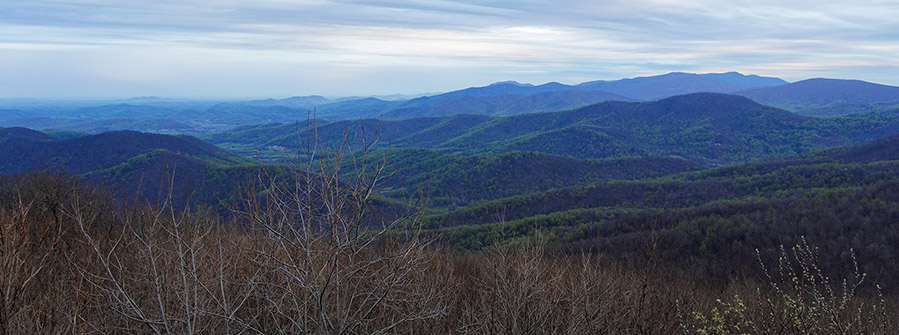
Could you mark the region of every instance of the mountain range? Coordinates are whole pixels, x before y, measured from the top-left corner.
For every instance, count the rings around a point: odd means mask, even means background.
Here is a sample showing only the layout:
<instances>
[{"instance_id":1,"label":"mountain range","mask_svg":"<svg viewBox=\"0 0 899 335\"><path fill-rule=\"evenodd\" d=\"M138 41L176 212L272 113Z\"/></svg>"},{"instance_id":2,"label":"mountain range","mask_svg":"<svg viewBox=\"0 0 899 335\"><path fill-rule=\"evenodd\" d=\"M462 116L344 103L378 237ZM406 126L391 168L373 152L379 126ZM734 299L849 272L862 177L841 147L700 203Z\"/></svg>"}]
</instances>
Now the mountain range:
<instances>
[{"instance_id":1,"label":"mountain range","mask_svg":"<svg viewBox=\"0 0 899 335\"><path fill-rule=\"evenodd\" d=\"M387 121L372 119L352 121L319 122L313 127L306 124L274 124L240 127L224 132L205 135L201 138L215 144L251 156L259 155L272 157L283 156L285 148L291 151L303 146L297 135L308 134L314 128L318 140L324 143L339 143L345 135L352 143L361 143L363 129L367 129L367 140L378 138L381 145L396 148L419 148L464 155L500 153L518 151L531 151L582 159L599 159L632 156L677 156L706 165L716 165L774 158L835 146L857 144L899 132L899 112L886 112L869 115L822 118L801 116L781 109L765 106L740 96L712 93L696 93L650 102L605 102L576 109L547 113L535 113L510 116L458 115ZM279 147L282 151L270 151Z\"/></svg>"},{"instance_id":2,"label":"mountain range","mask_svg":"<svg viewBox=\"0 0 899 335\"><path fill-rule=\"evenodd\" d=\"M597 103L611 101L639 102L656 100L678 95L705 92L742 95L761 103L805 115L828 116L877 111L899 105L899 88L857 81L825 79L811 79L790 84L781 79L736 73L697 74L675 72L662 75L607 81L594 81L571 85L552 82L540 85L523 84L511 81L408 99L385 100L372 97L331 99L315 95L275 99L239 101L200 101L147 97L102 101L73 101L10 99L0 101L0 126L33 128L96 133L113 130L135 130L174 134L199 134L230 129L239 126L274 122L279 123L300 121L310 118L333 121L372 118L388 120L468 114L503 116L574 109Z\"/></svg>"}]
</instances>

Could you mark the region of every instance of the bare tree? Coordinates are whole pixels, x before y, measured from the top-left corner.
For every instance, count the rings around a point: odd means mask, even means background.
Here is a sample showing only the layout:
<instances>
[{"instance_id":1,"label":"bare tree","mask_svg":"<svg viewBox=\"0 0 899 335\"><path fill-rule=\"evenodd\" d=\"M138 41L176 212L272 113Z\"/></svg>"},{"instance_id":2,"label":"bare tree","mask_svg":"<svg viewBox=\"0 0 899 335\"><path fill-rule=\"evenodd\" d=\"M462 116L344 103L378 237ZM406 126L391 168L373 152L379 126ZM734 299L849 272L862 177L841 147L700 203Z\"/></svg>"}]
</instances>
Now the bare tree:
<instances>
[{"instance_id":1,"label":"bare tree","mask_svg":"<svg viewBox=\"0 0 899 335\"><path fill-rule=\"evenodd\" d=\"M439 300L441 290L428 285L424 279L436 253L427 249L429 242L422 237L416 225L420 224L422 212L413 207L403 215L385 220L372 220L367 217L373 192L383 177L387 155L374 159L370 153L378 141L370 140L363 123L361 149L351 152L349 136L345 133L341 142L330 146L318 142L314 125L306 140L306 150L295 157L290 181L282 181L272 174L263 174L260 180L266 187L247 199L246 208L240 213L250 219L252 228L256 228L255 263L264 269L262 280L253 284L266 304L269 322L263 327L266 332L332 334L388 333L409 322L437 317L444 312Z\"/></svg>"},{"instance_id":2,"label":"bare tree","mask_svg":"<svg viewBox=\"0 0 899 335\"><path fill-rule=\"evenodd\" d=\"M92 229L97 218L85 209L91 204L76 196L63 212L73 220L94 261L88 264L73 262L81 277L92 287L99 314L109 316L84 321L97 331L123 330L135 332L142 329L149 333L162 334L181 333L186 334L254 331L251 323L240 318L239 313L253 291L246 282L256 274L240 262L240 254L231 251L230 245L241 239L228 240L234 235L212 215L197 215L189 208L178 210L172 206L171 194L175 181L174 174L169 174L169 194L162 203L155 206L139 206L123 212L119 228L105 234Z\"/></svg>"}]
</instances>

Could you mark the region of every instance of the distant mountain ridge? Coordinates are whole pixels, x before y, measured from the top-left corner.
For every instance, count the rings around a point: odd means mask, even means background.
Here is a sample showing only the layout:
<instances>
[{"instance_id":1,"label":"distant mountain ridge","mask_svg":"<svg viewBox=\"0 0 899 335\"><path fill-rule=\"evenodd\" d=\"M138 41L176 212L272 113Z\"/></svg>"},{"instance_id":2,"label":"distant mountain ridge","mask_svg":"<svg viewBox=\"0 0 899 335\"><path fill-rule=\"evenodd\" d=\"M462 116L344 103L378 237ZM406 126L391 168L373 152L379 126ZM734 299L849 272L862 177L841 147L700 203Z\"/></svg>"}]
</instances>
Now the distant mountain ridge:
<instances>
[{"instance_id":1,"label":"distant mountain ridge","mask_svg":"<svg viewBox=\"0 0 899 335\"><path fill-rule=\"evenodd\" d=\"M171 133L194 134L227 129L243 125L304 120L308 117L331 120L374 118L393 120L406 118L460 114L512 115L573 109L600 102L611 101L648 101L687 93L710 92L727 93L741 89L782 84L783 80L729 72L718 74L669 73L665 75L567 85L555 82L536 85L508 81L404 100L386 100L373 97L330 99L316 95L244 101L192 101L147 97L94 102L84 101L54 103L43 101L21 102L8 106L0 106L0 126L21 126L92 133L115 130L138 130Z\"/></svg>"},{"instance_id":2,"label":"distant mountain ridge","mask_svg":"<svg viewBox=\"0 0 899 335\"><path fill-rule=\"evenodd\" d=\"M849 80L813 79L792 83L777 78L742 74L735 72L700 74L673 72L667 74L607 81L602 80L570 85L553 82L537 85L508 81L404 100L386 100L373 97L354 97L331 99L316 95L243 101L193 101L148 97L94 102L86 101L55 104L47 101L11 100L12 104L0 107L0 127L20 126L45 130L60 130L90 133L118 130L133 130L194 135L220 131L246 125L273 123L290 123L311 118L333 121L370 118L388 120L468 114L479 114L491 116L506 116L577 109L592 104L611 101L648 102L691 93L724 93L744 96L760 103L811 116L829 116L876 112L899 106L899 87Z\"/></svg>"},{"instance_id":3,"label":"distant mountain ridge","mask_svg":"<svg viewBox=\"0 0 899 335\"><path fill-rule=\"evenodd\" d=\"M595 81L572 85L568 85L552 82L540 85L524 84L512 81L500 82L481 87L473 87L433 96L428 96L410 100L385 113L385 118L394 119L411 116L435 116L466 113L493 115L510 115L548 111L564 110L584 106L583 101L588 100L594 103L609 101L642 101L655 100L683 94L706 92L719 93L729 93L743 89L787 84L787 82L777 78L744 75L734 72L715 74L694 74L675 72L664 75L607 81ZM504 97L504 101L498 103L515 106L504 108L482 108L483 100L487 97L497 98ZM544 100L537 108L528 108L520 100ZM542 105L551 105L555 110L539 107Z\"/></svg>"},{"instance_id":4,"label":"distant mountain ridge","mask_svg":"<svg viewBox=\"0 0 899 335\"><path fill-rule=\"evenodd\" d=\"M613 81L596 81L579 84L578 87L600 90L629 97L638 100L656 100L678 95L703 92L718 93L729 93L752 87L776 86L788 83L778 78L751 76L747 76L734 72L715 74L695 74L679 72L673 72L664 75L624 79Z\"/></svg>"},{"instance_id":5,"label":"distant mountain ridge","mask_svg":"<svg viewBox=\"0 0 899 335\"><path fill-rule=\"evenodd\" d=\"M504 115L515 115L525 111L529 113L550 112L575 108L606 101L633 101L629 98L603 91L560 90L528 94L523 96L511 94L492 96L475 96L459 97L437 102L431 102L420 106L410 107L399 105L381 115L386 119L395 120L416 117L425 117L442 116L458 114L478 114L499 116Z\"/></svg>"},{"instance_id":6,"label":"distant mountain ridge","mask_svg":"<svg viewBox=\"0 0 899 335\"><path fill-rule=\"evenodd\" d=\"M746 75L736 72L728 72L724 73L715 73L701 74L698 76L713 79L726 84L733 88L748 89L762 87L768 87L784 85L790 83L782 79L774 77L766 77L755 75Z\"/></svg>"},{"instance_id":7,"label":"distant mountain ridge","mask_svg":"<svg viewBox=\"0 0 899 335\"><path fill-rule=\"evenodd\" d=\"M877 84L856 80L848 80L815 78L780 86L759 88L736 92L736 94L748 97L760 103L790 110L809 115L841 115L873 110L870 105L899 105L899 87Z\"/></svg>"}]
</instances>

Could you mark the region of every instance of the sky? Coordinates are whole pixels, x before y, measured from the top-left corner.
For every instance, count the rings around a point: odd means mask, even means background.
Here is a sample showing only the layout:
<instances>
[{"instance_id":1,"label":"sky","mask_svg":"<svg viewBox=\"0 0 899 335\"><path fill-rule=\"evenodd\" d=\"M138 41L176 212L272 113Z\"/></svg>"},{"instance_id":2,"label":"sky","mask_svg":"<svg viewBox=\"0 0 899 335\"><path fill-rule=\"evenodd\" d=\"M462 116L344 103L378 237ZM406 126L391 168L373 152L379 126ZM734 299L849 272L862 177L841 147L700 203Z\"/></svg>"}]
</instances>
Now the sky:
<instances>
[{"instance_id":1,"label":"sky","mask_svg":"<svg viewBox=\"0 0 899 335\"><path fill-rule=\"evenodd\" d=\"M789 81L820 77L854 79L899 86L899 1L837 0L631 0L585 1L563 0L410 1L252 0L5 0L0 3L0 97L77 97L108 98L140 96L185 97L283 97L315 94L333 96L436 93L508 80L538 84L554 81L568 84L662 74L675 71L695 73L738 71L742 73L779 77Z\"/></svg>"}]
</instances>

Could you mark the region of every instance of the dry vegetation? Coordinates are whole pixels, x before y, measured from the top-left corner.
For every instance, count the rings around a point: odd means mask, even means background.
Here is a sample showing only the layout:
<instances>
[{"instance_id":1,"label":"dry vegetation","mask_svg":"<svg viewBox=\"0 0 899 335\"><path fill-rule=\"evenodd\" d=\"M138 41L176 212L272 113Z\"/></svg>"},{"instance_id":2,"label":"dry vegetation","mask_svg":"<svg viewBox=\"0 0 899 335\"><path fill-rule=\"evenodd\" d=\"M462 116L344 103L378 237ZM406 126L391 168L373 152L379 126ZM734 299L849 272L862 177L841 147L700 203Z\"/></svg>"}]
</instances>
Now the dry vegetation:
<instances>
[{"instance_id":1,"label":"dry vegetation","mask_svg":"<svg viewBox=\"0 0 899 335\"><path fill-rule=\"evenodd\" d=\"M884 334L894 332L897 310L874 290L863 293L864 276L856 272L846 280L833 280L815 267L815 249L804 245L785 250L763 280L748 279L723 286L686 276L657 262L652 235L646 238L646 253L627 263L604 259L598 254L549 252L538 237L525 246L495 246L484 251L459 254L446 252L416 231L417 211L373 225L367 218L367 202L379 180L384 161L353 161L355 180L339 179L343 149L323 151L318 159L305 161L296 171L313 171L317 174L296 173L294 180L274 182L264 178L228 219L201 209L178 211L164 203L155 205L119 205L101 190L55 174L39 173L3 178L0 189L0 334L68 333L247 334L299 333L318 334Z\"/></svg>"}]
</instances>

